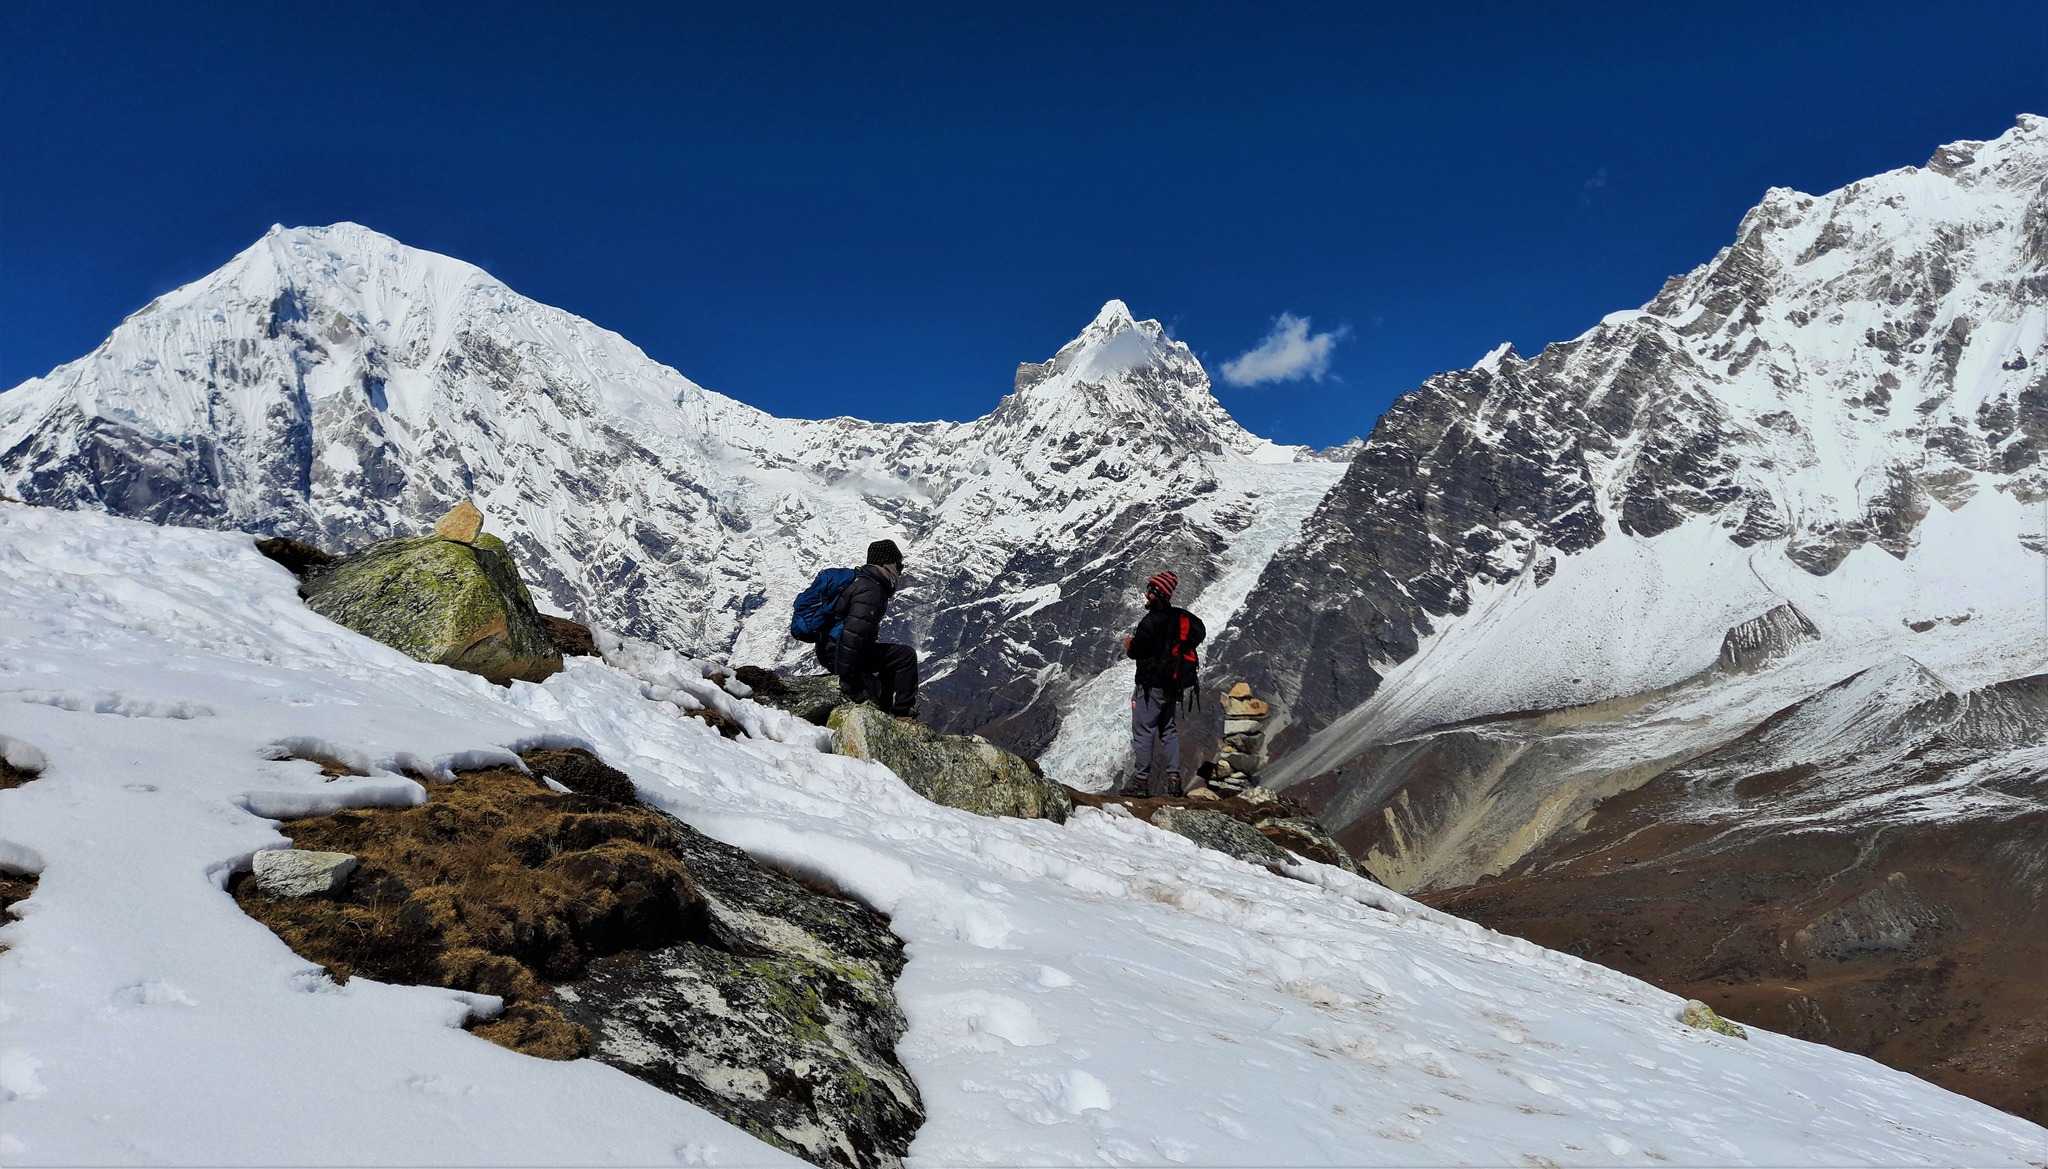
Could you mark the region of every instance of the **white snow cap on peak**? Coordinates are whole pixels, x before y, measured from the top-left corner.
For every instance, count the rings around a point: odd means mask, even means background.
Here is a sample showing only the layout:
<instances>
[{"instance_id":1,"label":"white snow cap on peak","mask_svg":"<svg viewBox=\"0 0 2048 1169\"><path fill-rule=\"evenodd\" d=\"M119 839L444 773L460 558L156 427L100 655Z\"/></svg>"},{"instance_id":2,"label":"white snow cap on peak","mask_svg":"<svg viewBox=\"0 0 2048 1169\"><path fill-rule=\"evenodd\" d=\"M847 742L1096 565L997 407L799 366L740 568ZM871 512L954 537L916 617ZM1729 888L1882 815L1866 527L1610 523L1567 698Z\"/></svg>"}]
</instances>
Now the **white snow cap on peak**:
<instances>
[{"instance_id":1,"label":"white snow cap on peak","mask_svg":"<svg viewBox=\"0 0 2048 1169\"><path fill-rule=\"evenodd\" d=\"M1091 329L1099 327L1109 331L1115 331L1135 327L1136 321L1126 303L1119 299L1108 300L1091 323Z\"/></svg>"}]
</instances>

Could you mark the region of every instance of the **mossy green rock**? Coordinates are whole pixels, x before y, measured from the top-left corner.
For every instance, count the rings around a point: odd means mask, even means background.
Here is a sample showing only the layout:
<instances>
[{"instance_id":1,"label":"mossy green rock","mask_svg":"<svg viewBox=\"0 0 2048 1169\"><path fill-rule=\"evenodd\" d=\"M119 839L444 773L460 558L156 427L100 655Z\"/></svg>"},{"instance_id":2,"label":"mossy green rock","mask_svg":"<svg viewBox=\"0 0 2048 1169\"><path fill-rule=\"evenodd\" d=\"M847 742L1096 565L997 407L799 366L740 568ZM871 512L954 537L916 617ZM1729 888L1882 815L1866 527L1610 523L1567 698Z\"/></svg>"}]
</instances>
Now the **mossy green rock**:
<instances>
[{"instance_id":1,"label":"mossy green rock","mask_svg":"<svg viewBox=\"0 0 2048 1169\"><path fill-rule=\"evenodd\" d=\"M388 540L339 558L310 578L300 591L308 606L327 618L420 660L476 673L501 684L514 679L537 682L561 670L562 662L504 543L485 533L468 545L434 536Z\"/></svg>"},{"instance_id":2,"label":"mossy green rock","mask_svg":"<svg viewBox=\"0 0 2048 1169\"><path fill-rule=\"evenodd\" d=\"M1250 825L1221 812L1165 806L1154 813L1150 822L1155 826L1184 836L1202 846L1256 865L1290 865L1295 863L1293 855L1267 839Z\"/></svg>"},{"instance_id":3,"label":"mossy green rock","mask_svg":"<svg viewBox=\"0 0 2048 1169\"><path fill-rule=\"evenodd\" d=\"M936 803L984 815L1066 821L1074 804L1063 788L1037 773L1026 760L975 735L942 735L920 725L900 722L875 707L864 703L841 705L828 718L835 752L886 765L917 792Z\"/></svg>"},{"instance_id":4,"label":"mossy green rock","mask_svg":"<svg viewBox=\"0 0 2048 1169\"><path fill-rule=\"evenodd\" d=\"M1699 1000L1687 1000L1680 1016L1680 1021L1688 1026L1746 1040L1748 1036L1745 1027L1719 1016L1711 1007Z\"/></svg>"}]
</instances>

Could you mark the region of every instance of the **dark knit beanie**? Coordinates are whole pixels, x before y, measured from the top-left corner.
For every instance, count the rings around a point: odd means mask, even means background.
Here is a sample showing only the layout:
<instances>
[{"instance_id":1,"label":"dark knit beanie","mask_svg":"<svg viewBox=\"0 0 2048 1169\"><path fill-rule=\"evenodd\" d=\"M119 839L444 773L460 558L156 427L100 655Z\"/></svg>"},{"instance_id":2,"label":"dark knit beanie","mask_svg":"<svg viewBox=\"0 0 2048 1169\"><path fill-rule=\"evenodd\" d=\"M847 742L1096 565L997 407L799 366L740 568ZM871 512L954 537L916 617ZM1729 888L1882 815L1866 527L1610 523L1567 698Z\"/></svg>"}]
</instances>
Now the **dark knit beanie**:
<instances>
[{"instance_id":1,"label":"dark knit beanie","mask_svg":"<svg viewBox=\"0 0 2048 1169\"><path fill-rule=\"evenodd\" d=\"M867 563L871 565L902 565L904 557L894 540L884 539L870 543L867 553Z\"/></svg>"}]
</instances>

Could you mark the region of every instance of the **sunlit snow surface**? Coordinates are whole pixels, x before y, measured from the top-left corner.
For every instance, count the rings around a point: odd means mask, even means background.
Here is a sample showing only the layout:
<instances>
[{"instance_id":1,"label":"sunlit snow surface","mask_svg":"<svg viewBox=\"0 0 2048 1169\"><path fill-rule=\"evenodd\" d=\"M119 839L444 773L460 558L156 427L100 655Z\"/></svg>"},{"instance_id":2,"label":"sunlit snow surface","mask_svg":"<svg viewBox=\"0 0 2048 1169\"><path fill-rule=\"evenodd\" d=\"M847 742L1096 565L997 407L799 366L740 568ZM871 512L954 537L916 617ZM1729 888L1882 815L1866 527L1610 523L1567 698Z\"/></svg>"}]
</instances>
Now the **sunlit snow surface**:
<instances>
[{"instance_id":1,"label":"sunlit snow surface","mask_svg":"<svg viewBox=\"0 0 2048 1169\"><path fill-rule=\"evenodd\" d=\"M499 690L469 676L413 662L304 611L290 577L238 536L0 505L0 747L48 759L43 778L0 795L0 863L42 874L0 945L0 1156L13 1163L751 1163L783 1158L702 1111L594 1062L548 1063L507 1052L457 1029L477 996L356 981L338 988L238 910L220 885L254 850L283 844L267 814L422 799L398 766L444 771L543 741L584 743L632 774L644 795L713 835L834 880L889 914L911 957L899 987L911 1026L900 1047L932 1113L910 1155L917 1165L1135 1163L1246 1164L2013 1164L2048 1159L2048 1131L1852 1055L1752 1030L1748 1043L1679 1026L1677 1000L1640 982L1452 920L1329 868L1304 863L1290 880L1242 865L1129 819L1085 810L1067 825L984 819L927 804L882 768L818 752L818 730L715 691L694 664L633 644L612 655L626 670L579 658L548 684ZM325 782L312 764L266 760L293 739L373 762L373 777ZM676 708L709 701L738 714L756 736L729 742Z\"/></svg>"}]
</instances>

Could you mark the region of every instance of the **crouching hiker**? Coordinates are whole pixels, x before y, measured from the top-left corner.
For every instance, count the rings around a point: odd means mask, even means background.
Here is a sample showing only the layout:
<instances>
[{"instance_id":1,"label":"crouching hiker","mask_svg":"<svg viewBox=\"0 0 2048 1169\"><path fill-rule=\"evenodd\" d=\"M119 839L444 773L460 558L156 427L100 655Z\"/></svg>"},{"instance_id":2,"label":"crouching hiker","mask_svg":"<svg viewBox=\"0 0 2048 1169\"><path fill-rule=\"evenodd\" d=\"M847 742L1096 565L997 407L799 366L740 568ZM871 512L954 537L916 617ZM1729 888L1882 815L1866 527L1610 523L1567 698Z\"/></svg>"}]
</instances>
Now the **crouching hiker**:
<instances>
[{"instance_id":1,"label":"crouching hiker","mask_svg":"<svg viewBox=\"0 0 2048 1169\"><path fill-rule=\"evenodd\" d=\"M897 588L905 561L895 541L884 539L869 545L866 565L858 570L833 569L820 574L806 594L836 587L836 595L814 631L816 660L839 679L841 694L849 701L867 700L899 719L915 720L919 666L916 652L910 646L876 641L889 600ZM798 626L804 622L805 597L798 598L798 620L792 626L792 634L806 640Z\"/></svg>"},{"instance_id":2,"label":"crouching hiker","mask_svg":"<svg viewBox=\"0 0 2048 1169\"><path fill-rule=\"evenodd\" d=\"M1150 578L1145 588L1146 611L1131 636L1122 639L1128 656L1137 661L1136 686L1132 702L1132 745L1136 764L1123 794L1131 798L1150 798L1155 747L1163 762L1167 796L1183 796L1177 712L1184 694L1196 687L1197 647L1206 635L1201 619L1171 603L1179 579L1172 571L1163 571Z\"/></svg>"}]
</instances>

